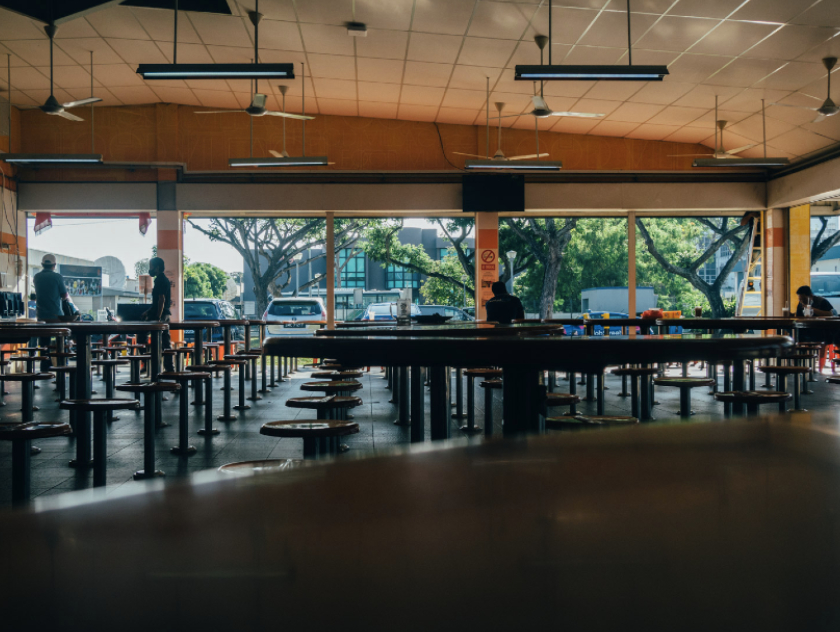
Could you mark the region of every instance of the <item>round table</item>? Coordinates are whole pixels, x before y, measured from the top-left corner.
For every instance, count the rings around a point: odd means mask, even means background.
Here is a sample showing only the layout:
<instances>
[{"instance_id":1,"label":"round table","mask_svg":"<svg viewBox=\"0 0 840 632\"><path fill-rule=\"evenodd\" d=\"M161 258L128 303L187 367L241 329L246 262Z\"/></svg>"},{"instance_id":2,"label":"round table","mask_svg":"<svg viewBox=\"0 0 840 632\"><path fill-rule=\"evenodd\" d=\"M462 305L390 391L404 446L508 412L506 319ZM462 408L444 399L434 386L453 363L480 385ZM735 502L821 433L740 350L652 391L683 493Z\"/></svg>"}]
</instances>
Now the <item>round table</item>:
<instances>
[{"instance_id":1,"label":"round table","mask_svg":"<svg viewBox=\"0 0 840 632\"><path fill-rule=\"evenodd\" d=\"M156 381L160 372L161 354L161 333L169 329L169 325L165 323L145 321L124 321L122 322L84 322L62 323L61 326L70 330L76 342L76 390L72 397L76 399L90 399L92 394L90 371L91 365L91 352L90 337L94 335L137 334L150 334L151 340L150 353L151 357L150 374L150 381ZM90 429L91 413L81 412L76 415L76 458L70 466L89 467L91 458L91 434ZM162 420L159 397L157 403L157 418Z\"/></svg>"},{"instance_id":2,"label":"round table","mask_svg":"<svg viewBox=\"0 0 840 632\"><path fill-rule=\"evenodd\" d=\"M193 364L204 364L203 345L204 330L220 326L220 322L211 320L189 320L191 321L173 322L168 323L170 331L192 331L194 340ZM195 399L193 403L198 406L203 405L203 393L201 381L194 381Z\"/></svg>"},{"instance_id":3,"label":"round table","mask_svg":"<svg viewBox=\"0 0 840 632\"><path fill-rule=\"evenodd\" d=\"M390 322L388 326L358 327L354 328L329 330L325 329L315 331L314 336L337 337L358 337L381 336L406 337L470 337L481 336L486 337L554 334L563 334L562 327L556 325L534 324L529 323L507 325L491 323L478 324L470 323L455 325L414 325L398 326Z\"/></svg>"},{"instance_id":4,"label":"round table","mask_svg":"<svg viewBox=\"0 0 840 632\"><path fill-rule=\"evenodd\" d=\"M333 358L346 365L410 366L419 375L419 367L430 367L431 397L431 439L449 438L451 408L449 394L448 366L469 367L501 366L504 372L504 429L506 434L544 431L544 422L540 414L541 398L539 375L544 370L599 374L608 366L683 361L733 362L733 390L744 390L744 366L736 360L777 356L781 350L793 346L793 340L784 336L709 335L688 335L568 337L547 335L529 336L508 335L491 337L478 334L471 337L439 336L395 336L371 331L368 336L354 335L320 335L309 337L267 338L264 342L265 354L270 355ZM411 423L412 441L423 441L423 423ZM417 401L422 402L422 390L418 390Z\"/></svg>"},{"instance_id":5,"label":"round table","mask_svg":"<svg viewBox=\"0 0 840 632\"><path fill-rule=\"evenodd\" d=\"M217 321L223 330L223 351L222 355L228 355L230 351L232 344L231 328L235 326L246 326L249 324L249 320L240 319L220 319Z\"/></svg>"}]
</instances>

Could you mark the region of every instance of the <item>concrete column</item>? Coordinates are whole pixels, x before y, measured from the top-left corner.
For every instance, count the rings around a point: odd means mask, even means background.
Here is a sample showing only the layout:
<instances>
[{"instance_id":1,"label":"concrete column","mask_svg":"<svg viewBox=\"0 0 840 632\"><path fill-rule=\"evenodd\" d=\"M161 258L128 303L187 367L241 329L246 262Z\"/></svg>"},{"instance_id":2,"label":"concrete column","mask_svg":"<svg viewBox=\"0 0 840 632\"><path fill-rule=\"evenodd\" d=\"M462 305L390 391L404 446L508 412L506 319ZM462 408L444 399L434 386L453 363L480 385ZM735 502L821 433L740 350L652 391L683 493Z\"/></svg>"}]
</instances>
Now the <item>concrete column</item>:
<instances>
[{"instance_id":1,"label":"concrete column","mask_svg":"<svg viewBox=\"0 0 840 632\"><path fill-rule=\"evenodd\" d=\"M799 299L795 293L797 288L803 285L810 285L811 256L810 247L810 204L803 204L789 209L789 230L788 234L789 254L789 277L790 281L788 295L792 313L795 309Z\"/></svg>"},{"instance_id":2,"label":"concrete column","mask_svg":"<svg viewBox=\"0 0 840 632\"><path fill-rule=\"evenodd\" d=\"M498 213L476 213L475 218L476 233L475 240L475 284L476 320L486 320L486 314L485 303L493 296L491 287L492 283L499 280L499 226Z\"/></svg>"},{"instance_id":3,"label":"concrete column","mask_svg":"<svg viewBox=\"0 0 840 632\"><path fill-rule=\"evenodd\" d=\"M326 214L326 287L327 299L326 303L327 315L327 329L335 329L335 254L334 231L334 213L328 211Z\"/></svg>"},{"instance_id":4,"label":"concrete column","mask_svg":"<svg viewBox=\"0 0 840 632\"><path fill-rule=\"evenodd\" d=\"M166 269L165 273L172 286L172 293L171 320L177 322L182 320L183 308L183 238L182 213L177 208L175 197L175 182L158 182L157 240L157 255L164 260ZM173 341L182 332L172 332Z\"/></svg>"},{"instance_id":5,"label":"concrete column","mask_svg":"<svg viewBox=\"0 0 840 632\"><path fill-rule=\"evenodd\" d=\"M765 213L764 242L764 280L765 284L764 301L764 313L768 316L781 316L785 302L789 300L788 296L786 211L782 209L768 209Z\"/></svg>"},{"instance_id":6,"label":"concrete column","mask_svg":"<svg viewBox=\"0 0 840 632\"><path fill-rule=\"evenodd\" d=\"M628 317L633 318L636 314L636 251L636 228L635 224L636 216L635 212L631 211L627 213L628 249Z\"/></svg>"}]
</instances>

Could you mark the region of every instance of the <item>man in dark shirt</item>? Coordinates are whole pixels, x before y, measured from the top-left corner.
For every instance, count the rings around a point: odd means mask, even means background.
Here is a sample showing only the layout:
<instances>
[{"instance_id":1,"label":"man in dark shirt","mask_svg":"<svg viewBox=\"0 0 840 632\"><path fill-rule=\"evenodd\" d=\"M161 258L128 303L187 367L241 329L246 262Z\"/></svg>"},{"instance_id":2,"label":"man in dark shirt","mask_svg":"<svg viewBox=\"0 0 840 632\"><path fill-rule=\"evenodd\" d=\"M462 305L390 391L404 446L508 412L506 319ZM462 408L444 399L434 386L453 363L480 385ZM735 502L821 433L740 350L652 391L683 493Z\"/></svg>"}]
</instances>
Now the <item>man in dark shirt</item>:
<instances>
[{"instance_id":1,"label":"man in dark shirt","mask_svg":"<svg viewBox=\"0 0 840 632\"><path fill-rule=\"evenodd\" d=\"M56 257L51 254L45 254L42 259L42 270L33 276L33 283L35 291L36 319L48 323L55 323L62 322L63 313L62 300L69 296L62 276L55 271ZM41 372L47 372L51 367L51 361L48 356L46 360L40 361ZM49 347L50 337L39 338L38 347ZM40 355L46 356L46 351Z\"/></svg>"},{"instance_id":2,"label":"man in dark shirt","mask_svg":"<svg viewBox=\"0 0 840 632\"><path fill-rule=\"evenodd\" d=\"M492 289L494 297L486 302L487 320L497 322L501 324L511 324L514 319L524 319L525 315L523 306L520 299L508 293L505 285L502 281L493 282Z\"/></svg>"},{"instance_id":3,"label":"man in dark shirt","mask_svg":"<svg viewBox=\"0 0 840 632\"><path fill-rule=\"evenodd\" d=\"M154 279L152 295L152 306L142 315L145 320L169 323L171 312L171 283L164 273L165 264L162 258L155 257L150 260L149 267L149 273ZM161 333L162 350L169 350L171 346L171 340L168 330ZM163 355L164 371L174 371L174 364L171 355Z\"/></svg>"},{"instance_id":4,"label":"man in dark shirt","mask_svg":"<svg viewBox=\"0 0 840 632\"><path fill-rule=\"evenodd\" d=\"M825 317L836 316L837 312L829 301L823 297L814 295L809 286L800 286L796 293L799 300L796 311L796 317L801 318L805 317L806 306L810 308L810 317ZM799 332L801 342L818 342L823 343L819 350L819 371L822 372L825 363L826 351L826 345L835 344L836 340L835 334L831 330L803 329Z\"/></svg>"}]
</instances>

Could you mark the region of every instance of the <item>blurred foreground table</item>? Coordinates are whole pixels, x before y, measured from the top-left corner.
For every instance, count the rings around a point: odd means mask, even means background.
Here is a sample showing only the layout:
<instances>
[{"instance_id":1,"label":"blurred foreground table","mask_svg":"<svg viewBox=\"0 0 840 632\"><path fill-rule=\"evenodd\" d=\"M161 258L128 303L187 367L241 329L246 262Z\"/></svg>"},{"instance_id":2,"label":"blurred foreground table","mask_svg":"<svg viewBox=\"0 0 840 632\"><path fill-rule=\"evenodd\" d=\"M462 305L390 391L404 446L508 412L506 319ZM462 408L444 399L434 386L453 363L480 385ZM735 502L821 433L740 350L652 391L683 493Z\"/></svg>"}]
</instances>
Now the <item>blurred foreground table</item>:
<instances>
[{"instance_id":1,"label":"blurred foreground table","mask_svg":"<svg viewBox=\"0 0 840 632\"><path fill-rule=\"evenodd\" d=\"M675 424L557 434L520 441L493 441L462 448L443 443L376 458L319 462L312 467L242 478L203 473L191 484L147 483L148 492L90 490L35 500L35 510L0 512L0 538L4 560L0 604L8 629L133 630L274 630L281 621L284 629L447 630L832 630L840 620L840 529L840 438L836 414L771 417L745 422Z\"/></svg>"}]
</instances>

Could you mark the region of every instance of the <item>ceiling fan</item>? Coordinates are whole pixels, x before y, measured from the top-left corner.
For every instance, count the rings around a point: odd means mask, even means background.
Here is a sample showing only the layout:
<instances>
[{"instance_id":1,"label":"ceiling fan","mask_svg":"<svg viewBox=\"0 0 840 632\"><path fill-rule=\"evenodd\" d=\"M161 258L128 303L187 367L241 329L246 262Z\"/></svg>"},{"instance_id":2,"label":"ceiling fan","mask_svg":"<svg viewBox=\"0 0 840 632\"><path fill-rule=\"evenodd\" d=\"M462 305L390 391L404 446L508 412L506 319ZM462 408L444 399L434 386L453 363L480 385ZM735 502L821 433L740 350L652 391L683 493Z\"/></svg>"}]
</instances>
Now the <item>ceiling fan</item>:
<instances>
[{"instance_id":1,"label":"ceiling fan","mask_svg":"<svg viewBox=\"0 0 840 632\"><path fill-rule=\"evenodd\" d=\"M549 156L548 152L535 154L506 157L501 148L502 125L501 118L508 118L500 115L506 103L496 101L495 106L498 112L498 117L494 117L499 120L497 140L497 150L490 160L505 161L514 161L535 159ZM475 158L483 159L485 156L459 152L451 152L455 154ZM489 126L489 118L488 120L488 128Z\"/></svg>"},{"instance_id":2,"label":"ceiling fan","mask_svg":"<svg viewBox=\"0 0 840 632\"><path fill-rule=\"evenodd\" d=\"M823 104L818 108L781 103L778 102L770 104L785 107L810 110L817 112L818 116L811 122L815 123L820 122L826 118L837 114L840 109L833 101L830 96L830 84L831 72L837 62L837 57L825 57L822 61L827 71L827 97Z\"/></svg>"},{"instance_id":3,"label":"ceiling fan","mask_svg":"<svg viewBox=\"0 0 840 632\"><path fill-rule=\"evenodd\" d=\"M532 96L533 110L526 113L534 116L538 118L545 118L553 116L560 117L595 118L599 118L604 116L604 114L598 113L588 113L561 111L552 111L546 102L543 96L543 83L541 80L540 85L540 94ZM543 52L545 47L548 42L548 37L541 35L536 35L534 39L540 50L540 65L543 65Z\"/></svg>"},{"instance_id":4,"label":"ceiling fan","mask_svg":"<svg viewBox=\"0 0 840 632\"><path fill-rule=\"evenodd\" d=\"M50 24L44 27L50 41L50 95L45 103L39 107L45 114L60 116L66 119L76 121L83 121L83 119L66 111L68 109L101 101L101 98L92 97L80 100L60 104L55 97L53 93L54 89L54 71L53 54L54 38L57 28L54 24Z\"/></svg>"},{"instance_id":5,"label":"ceiling fan","mask_svg":"<svg viewBox=\"0 0 840 632\"><path fill-rule=\"evenodd\" d=\"M250 106L244 109L232 110L202 111L194 112L198 114L244 113L258 117L267 115L300 120L313 120L314 117L282 112L268 110L265 108L267 97L265 94L254 93Z\"/></svg>"},{"instance_id":6,"label":"ceiling fan","mask_svg":"<svg viewBox=\"0 0 840 632\"><path fill-rule=\"evenodd\" d=\"M269 148L269 153L276 158L291 158L286 150L286 129L285 118L283 121L283 148L281 152ZM282 110L285 114L285 97L288 90L288 86L284 85L277 86L282 94ZM331 165L336 164L333 162L327 162L326 165ZM300 117L308 119L313 117ZM304 102L304 112L305 110L305 99ZM305 134L304 136L304 146L305 144Z\"/></svg>"},{"instance_id":7,"label":"ceiling fan","mask_svg":"<svg viewBox=\"0 0 840 632\"><path fill-rule=\"evenodd\" d=\"M721 159L731 158L735 158L737 154L753 147L757 146L757 143L747 145L730 150L723 150L723 131L728 122L725 120L718 120L718 98L716 94L715 101L715 119L716 123L715 136L715 149L711 154L707 153L699 154L685 154L671 155L668 157L697 157Z\"/></svg>"}]
</instances>

